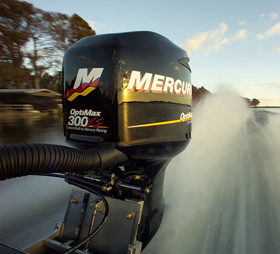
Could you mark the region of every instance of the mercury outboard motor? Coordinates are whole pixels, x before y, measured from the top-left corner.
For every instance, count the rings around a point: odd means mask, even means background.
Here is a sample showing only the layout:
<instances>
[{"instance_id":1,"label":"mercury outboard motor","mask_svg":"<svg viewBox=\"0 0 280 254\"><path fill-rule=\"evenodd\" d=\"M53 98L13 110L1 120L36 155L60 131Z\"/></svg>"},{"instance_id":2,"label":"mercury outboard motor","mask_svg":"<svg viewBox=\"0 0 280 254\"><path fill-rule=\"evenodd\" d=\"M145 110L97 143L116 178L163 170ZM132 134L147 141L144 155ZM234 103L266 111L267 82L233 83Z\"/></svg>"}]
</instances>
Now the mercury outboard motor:
<instances>
[{"instance_id":1,"label":"mercury outboard motor","mask_svg":"<svg viewBox=\"0 0 280 254\"><path fill-rule=\"evenodd\" d=\"M191 135L191 116L192 91L190 74L189 59L186 52L161 35L150 32L132 32L130 33L101 35L85 38L74 45L66 52L64 59L63 83L64 87L63 105L64 121L64 131L67 141L71 144L82 149L111 146L124 153L130 159L120 168L106 169L106 173L115 175L116 182L111 190L102 190L102 194L119 199L134 198L145 201L136 237L144 246L148 243L159 227L163 213L164 205L162 194L165 168L170 160L188 145ZM129 184L130 188L124 188Z\"/></svg>"},{"instance_id":2,"label":"mercury outboard motor","mask_svg":"<svg viewBox=\"0 0 280 254\"><path fill-rule=\"evenodd\" d=\"M66 168L63 162L57 170L52 167L40 172L49 175L56 175L64 170L66 172L63 176L67 182L86 190L73 190L63 222L59 227L55 237L44 241L44 246L68 253L79 249L79 253L139 253L149 242L159 228L164 211L163 188L165 169L172 158L184 150L190 141L192 116L191 109L192 99L191 70L188 63L189 59L186 52L161 35L150 32L132 32L117 34L97 35L84 38L69 48L65 54L63 66L63 114L64 134L68 143L80 152L96 158L94 165L86 164L76 169L66 170L75 160L69 161ZM71 156L72 151L56 152L64 157ZM31 246L25 250L32 253L39 253ZM76 156L78 161L84 161L83 157Z\"/></svg>"}]
</instances>

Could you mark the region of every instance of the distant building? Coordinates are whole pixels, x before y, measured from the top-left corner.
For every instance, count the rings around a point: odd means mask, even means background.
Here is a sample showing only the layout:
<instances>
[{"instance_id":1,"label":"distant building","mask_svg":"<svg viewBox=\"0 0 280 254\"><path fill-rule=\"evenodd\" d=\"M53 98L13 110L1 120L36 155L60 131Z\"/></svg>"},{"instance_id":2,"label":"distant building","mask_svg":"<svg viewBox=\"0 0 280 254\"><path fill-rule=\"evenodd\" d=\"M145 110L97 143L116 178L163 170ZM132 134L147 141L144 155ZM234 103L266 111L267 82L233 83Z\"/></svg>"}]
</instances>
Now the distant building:
<instances>
[{"instance_id":1,"label":"distant building","mask_svg":"<svg viewBox=\"0 0 280 254\"><path fill-rule=\"evenodd\" d=\"M58 104L61 104L61 94L55 92L47 89L0 89L0 104L5 105L9 104L16 105L32 105L34 110L43 111L58 109Z\"/></svg>"}]
</instances>

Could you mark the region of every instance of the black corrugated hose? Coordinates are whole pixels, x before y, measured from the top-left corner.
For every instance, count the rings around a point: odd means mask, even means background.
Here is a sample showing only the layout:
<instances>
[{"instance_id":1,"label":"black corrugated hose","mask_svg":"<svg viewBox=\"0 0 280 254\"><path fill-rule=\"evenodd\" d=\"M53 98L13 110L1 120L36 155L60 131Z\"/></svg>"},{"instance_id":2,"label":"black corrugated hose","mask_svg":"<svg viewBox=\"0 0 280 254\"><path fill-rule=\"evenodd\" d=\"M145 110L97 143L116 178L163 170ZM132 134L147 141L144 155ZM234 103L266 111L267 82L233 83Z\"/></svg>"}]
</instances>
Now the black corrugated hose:
<instances>
[{"instance_id":1,"label":"black corrugated hose","mask_svg":"<svg viewBox=\"0 0 280 254\"><path fill-rule=\"evenodd\" d=\"M50 176L56 176L51 173L80 172L99 169L104 163L106 167L126 160L126 156L115 149L100 149L100 151L92 150L81 150L65 146L45 144L14 144L12 145L4 145L0 146L0 180L4 180L27 175L31 175L50 174ZM64 252L63 253L68 254L72 253L89 241L98 233L106 222L109 210L106 199L99 193L89 186L85 185L77 178L65 175L64 176L58 175L56 177L62 177L67 179L67 182L81 188L85 189L98 196L103 202L105 209L104 217L95 230L83 240Z\"/></svg>"},{"instance_id":2,"label":"black corrugated hose","mask_svg":"<svg viewBox=\"0 0 280 254\"><path fill-rule=\"evenodd\" d=\"M0 146L0 180L2 180L29 175L35 175L52 173L77 172L81 172L98 169L101 165L102 160L98 152L94 150L81 150L65 146L46 144L14 144L10 145L4 145Z\"/></svg>"}]
</instances>

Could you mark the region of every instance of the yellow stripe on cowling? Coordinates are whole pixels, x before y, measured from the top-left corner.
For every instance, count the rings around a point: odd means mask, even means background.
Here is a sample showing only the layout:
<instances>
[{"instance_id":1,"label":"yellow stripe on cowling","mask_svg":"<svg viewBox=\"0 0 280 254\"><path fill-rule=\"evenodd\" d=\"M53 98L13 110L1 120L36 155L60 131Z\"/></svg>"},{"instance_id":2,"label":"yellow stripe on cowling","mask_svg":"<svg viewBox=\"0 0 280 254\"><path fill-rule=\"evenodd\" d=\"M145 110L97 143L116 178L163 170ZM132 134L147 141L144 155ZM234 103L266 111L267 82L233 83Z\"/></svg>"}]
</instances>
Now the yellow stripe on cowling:
<instances>
[{"instance_id":1,"label":"yellow stripe on cowling","mask_svg":"<svg viewBox=\"0 0 280 254\"><path fill-rule=\"evenodd\" d=\"M92 87L90 86L88 87L82 92L81 93L75 92L70 96L66 99L69 101L73 101L76 97L82 95L80 96L85 96L89 94L91 92L96 89L96 87Z\"/></svg>"},{"instance_id":2,"label":"yellow stripe on cowling","mask_svg":"<svg viewBox=\"0 0 280 254\"><path fill-rule=\"evenodd\" d=\"M106 126L99 126L89 125L85 127L96 128L109 128Z\"/></svg>"},{"instance_id":3,"label":"yellow stripe on cowling","mask_svg":"<svg viewBox=\"0 0 280 254\"><path fill-rule=\"evenodd\" d=\"M147 127L155 126L164 125L177 123L191 121L192 119L193 118L190 118L186 119L184 121L180 120L176 120L161 122L146 124L140 125L130 126L127 128L132 128Z\"/></svg>"}]
</instances>

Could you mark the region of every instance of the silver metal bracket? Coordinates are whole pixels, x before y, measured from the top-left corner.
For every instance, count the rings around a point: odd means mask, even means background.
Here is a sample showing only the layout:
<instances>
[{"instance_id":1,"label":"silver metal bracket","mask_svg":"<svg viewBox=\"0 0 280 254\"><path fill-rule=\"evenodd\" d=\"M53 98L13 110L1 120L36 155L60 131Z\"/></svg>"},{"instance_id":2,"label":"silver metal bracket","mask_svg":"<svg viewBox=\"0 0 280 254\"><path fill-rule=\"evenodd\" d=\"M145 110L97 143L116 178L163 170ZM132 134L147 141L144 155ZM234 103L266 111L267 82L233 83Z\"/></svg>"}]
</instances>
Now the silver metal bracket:
<instances>
[{"instance_id":1,"label":"silver metal bracket","mask_svg":"<svg viewBox=\"0 0 280 254\"><path fill-rule=\"evenodd\" d=\"M108 217L106 222L99 232L90 241L86 243L80 251L80 253L93 253L136 254L141 254L142 243L136 240L138 226L140 222L143 208L144 201L133 199L122 200L106 197L109 209ZM70 245L65 244L71 241L79 242L84 239L96 229L103 218L104 214L104 207L103 203L97 195L91 194L83 190L77 190L73 189L71 194L64 220L63 225L59 228L57 237L60 239L54 240L46 241L46 245L55 249L69 249Z\"/></svg>"}]
</instances>

